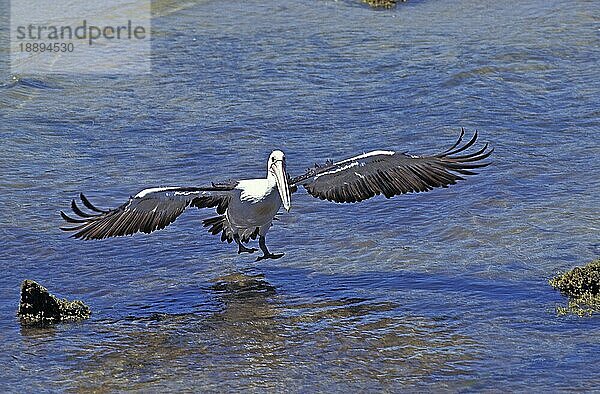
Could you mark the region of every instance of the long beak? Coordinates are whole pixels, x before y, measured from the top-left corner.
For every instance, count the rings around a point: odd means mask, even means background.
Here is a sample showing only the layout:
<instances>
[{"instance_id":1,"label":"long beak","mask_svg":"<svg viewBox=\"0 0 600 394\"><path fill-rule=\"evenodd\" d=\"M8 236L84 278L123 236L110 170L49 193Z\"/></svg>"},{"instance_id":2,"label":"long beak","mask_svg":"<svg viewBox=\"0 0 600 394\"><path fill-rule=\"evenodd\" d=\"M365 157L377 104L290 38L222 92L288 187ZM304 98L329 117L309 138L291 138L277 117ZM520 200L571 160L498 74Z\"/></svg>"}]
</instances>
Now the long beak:
<instances>
[{"instance_id":1,"label":"long beak","mask_svg":"<svg viewBox=\"0 0 600 394\"><path fill-rule=\"evenodd\" d=\"M291 208L291 198L288 181L288 177L286 172L285 165L282 161L277 161L272 165L275 176L278 189L282 202L284 209L289 212Z\"/></svg>"}]
</instances>

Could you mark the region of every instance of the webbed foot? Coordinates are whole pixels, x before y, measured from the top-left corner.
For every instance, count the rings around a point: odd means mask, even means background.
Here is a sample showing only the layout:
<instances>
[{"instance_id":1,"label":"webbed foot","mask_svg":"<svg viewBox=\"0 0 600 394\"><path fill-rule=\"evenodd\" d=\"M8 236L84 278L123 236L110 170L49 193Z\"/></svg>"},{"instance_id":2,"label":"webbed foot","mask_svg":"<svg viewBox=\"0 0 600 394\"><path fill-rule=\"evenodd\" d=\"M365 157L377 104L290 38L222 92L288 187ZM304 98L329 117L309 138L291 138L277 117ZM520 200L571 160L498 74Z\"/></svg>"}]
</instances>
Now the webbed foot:
<instances>
[{"instance_id":1,"label":"webbed foot","mask_svg":"<svg viewBox=\"0 0 600 394\"><path fill-rule=\"evenodd\" d=\"M259 249L253 248L248 248L240 244L238 250L238 254L245 253L253 253L257 251Z\"/></svg>"},{"instance_id":2,"label":"webbed foot","mask_svg":"<svg viewBox=\"0 0 600 394\"><path fill-rule=\"evenodd\" d=\"M257 257L256 262L266 259L278 259L284 256L284 253L267 253L269 254L265 254L262 256Z\"/></svg>"}]
</instances>

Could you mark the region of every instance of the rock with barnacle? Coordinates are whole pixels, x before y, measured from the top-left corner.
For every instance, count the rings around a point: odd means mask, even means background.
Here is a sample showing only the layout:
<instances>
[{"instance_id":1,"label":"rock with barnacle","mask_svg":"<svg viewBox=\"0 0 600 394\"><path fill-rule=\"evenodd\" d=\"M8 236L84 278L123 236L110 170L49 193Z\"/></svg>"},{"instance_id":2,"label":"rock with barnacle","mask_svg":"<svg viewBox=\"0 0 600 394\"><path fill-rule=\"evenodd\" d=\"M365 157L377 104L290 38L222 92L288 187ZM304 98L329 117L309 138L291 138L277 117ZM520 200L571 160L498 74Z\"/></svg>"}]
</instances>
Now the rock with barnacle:
<instances>
[{"instance_id":1,"label":"rock with barnacle","mask_svg":"<svg viewBox=\"0 0 600 394\"><path fill-rule=\"evenodd\" d=\"M60 299L50 294L48 290L33 280L24 280L21 285L21 299L17 315L19 316L21 323L26 325L41 324L43 325L66 321L75 321L89 318L91 314L90 308L81 301L69 301L65 299Z\"/></svg>"},{"instance_id":2,"label":"rock with barnacle","mask_svg":"<svg viewBox=\"0 0 600 394\"><path fill-rule=\"evenodd\" d=\"M600 313L600 260L596 260L582 267L576 267L565 273L556 276L549 281L550 285L568 297L568 303L567 307L557 306L557 311L559 315L563 315L571 313L581 316L590 315Z\"/></svg>"},{"instance_id":3,"label":"rock with barnacle","mask_svg":"<svg viewBox=\"0 0 600 394\"><path fill-rule=\"evenodd\" d=\"M394 7L398 1L400 1L404 2L406 0L361 0L365 3L374 8L382 8L389 9Z\"/></svg>"}]
</instances>

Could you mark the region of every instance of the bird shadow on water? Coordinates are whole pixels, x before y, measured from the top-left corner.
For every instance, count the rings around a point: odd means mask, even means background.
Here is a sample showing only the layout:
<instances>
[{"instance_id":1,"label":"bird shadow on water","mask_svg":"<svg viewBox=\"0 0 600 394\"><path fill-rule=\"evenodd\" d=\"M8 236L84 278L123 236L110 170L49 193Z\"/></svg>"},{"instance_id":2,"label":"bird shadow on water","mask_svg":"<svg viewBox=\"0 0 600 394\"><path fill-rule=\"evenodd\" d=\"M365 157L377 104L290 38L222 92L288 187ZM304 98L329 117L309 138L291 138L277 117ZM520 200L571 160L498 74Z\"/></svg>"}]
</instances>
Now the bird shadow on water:
<instances>
[{"instance_id":1,"label":"bird shadow on water","mask_svg":"<svg viewBox=\"0 0 600 394\"><path fill-rule=\"evenodd\" d=\"M272 316L277 303L275 299L277 292L276 288L265 279L265 275L254 271L245 273L237 270L214 278L200 285L196 284L178 293L170 293L168 297L157 296L132 305L135 309L125 317L114 322L129 322L133 324L152 325L159 330L162 325L165 329L172 325L199 326L209 325L219 321L244 321L248 319Z\"/></svg>"},{"instance_id":2,"label":"bird shadow on water","mask_svg":"<svg viewBox=\"0 0 600 394\"><path fill-rule=\"evenodd\" d=\"M258 295L265 296L274 295L276 292L276 288L265 279L265 275L260 273L256 274L248 274L240 272L236 272L228 275L221 276L211 280L212 284L209 288L211 290L215 293L227 297L233 297L237 298L254 297Z\"/></svg>"}]
</instances>

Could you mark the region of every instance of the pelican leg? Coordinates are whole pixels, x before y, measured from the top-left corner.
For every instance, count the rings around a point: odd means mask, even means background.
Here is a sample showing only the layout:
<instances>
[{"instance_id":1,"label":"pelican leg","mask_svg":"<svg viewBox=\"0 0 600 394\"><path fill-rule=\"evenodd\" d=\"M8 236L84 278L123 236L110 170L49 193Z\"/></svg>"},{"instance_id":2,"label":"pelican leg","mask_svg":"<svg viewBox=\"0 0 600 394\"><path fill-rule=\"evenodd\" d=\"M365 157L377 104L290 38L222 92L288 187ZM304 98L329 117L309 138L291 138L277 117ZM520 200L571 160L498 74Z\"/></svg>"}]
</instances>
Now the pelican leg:
<instances>
[{"instance_id":1,"label":"pelican leg","mask_svg":"<svg viewBox=\"0 0 600 394\"><path fill-rule=\"evenodd\" d=\"M283 253L276 253L274 254L269 252L267 247L266 244L266 237L260 234L259 239L259 246L263 253L263 256L260 256L255 260L258 261L265 259L276 259L280 258L285 254Z\"/></svg>"},{"instance_id":2,"label":"pelican leg","mask_svg":"<svg viewBox=\"0 0 600 394\"><path fill-rule=\"evenodd\" d=\"M240 240L240 238L238 234L234 234L233 237L238 246L238 254L245 253L243 252L249 253L253 253L259 249L253 248L248 248L243 245Z\"/></svg>"}]
</instances>

